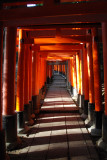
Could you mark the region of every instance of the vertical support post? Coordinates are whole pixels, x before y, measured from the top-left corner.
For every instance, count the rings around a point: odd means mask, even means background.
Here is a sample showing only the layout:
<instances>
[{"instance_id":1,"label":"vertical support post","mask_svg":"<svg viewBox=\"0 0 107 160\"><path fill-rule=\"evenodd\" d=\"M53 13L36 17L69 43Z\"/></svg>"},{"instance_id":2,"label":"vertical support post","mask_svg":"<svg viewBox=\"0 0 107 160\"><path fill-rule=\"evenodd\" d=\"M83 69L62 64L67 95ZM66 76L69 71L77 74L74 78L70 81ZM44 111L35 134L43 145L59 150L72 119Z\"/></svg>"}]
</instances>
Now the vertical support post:
<instances>
[{"instance_id":1,"label":"vertical support post","mask_svg":"<svg viewBox=\"0 0 107 160\"><path fill-rule=\"evenodd\" d=\"M92 49L92 43L90 42L91 43L87 43L87 47L88 57L88 68L89 82L89 96L88 111L88 120L87 118L85 122L88 126L92 126L93 125L94 115L95 106L94 93L94 79L93 68L93 64Z\"/></svg>"},{"instance_id":2,"label":"vertical support post","mask_svg":"<svg viewBox=\"0 0 107 160\"><path fill-rule=\"evenodd\" d=\"M84 72L83 74L84 70L83 59L83 53L81 49L80 52L80 87L81 85L80 90L80 97L79 101L80 113L82 109L83 111L84 105L84 89L83 84L84 86Z\"/></svg>"},{"instance_id":3,"label":"vertical support post","mask_svg":"<svg viewBox=\"0 0 107 160\"><path fill-rule=\"evenodd\" d=\"M24 73L25 67L25 53L24 55L25 49L24 39L25 37L25 30L24 32L21 28L19 31L19 46L18 61L18 65L17 80L17 88L16 99L16 103L17 119L17 128L19 132L24 130L25 128L25 123L24 108L24 77L25 71Z\"/></svg>"},{"instance_id":4,"label":"vertical support post","mask_svg":"<svg viewBox=\"0 0 107 160\"><path fill-rule=\"evenodd\" d=\"M74 54L73 58L73 62L74 70L74 76L73 74L74 80L73 93L74 96L78 95L77 94L77 77L76 64L76 56Z\"/></svg>"},{"instance_id":5,"label":"vertical support post","mask_svg":"<svg viewBox=\"0 0 107 160\"><path fill-rule=\"evenodd\" d=\"M31 104L29 102L29 56L30 48L28 44L26 45L25 46L25 53L24 51L25 57L25 70L24 85L24 106L25 120L26 122L27 120L28 124L30 124L31 116Z\"/></svg>"},{"instance_id":6,"label":"vertical support post","mask_svg":"<svg viewBox=\"0 0 107 160\"><path fill-rule=\"evenodd\" d=\"M84 81L84 105L83 109L84 107L82 116L85 120L87 118L88 114L88 109L89 95L89 84L88 69L87 56L87 52L86 43L83 47L83 58L84 72L84 79L83 77Z\"/></svg>"},{"instance_id":7,"label":"vertical support post","mask_svg":"<svg viewBox=\"0 0 107 160\"><path fill-rule=\"evenodd\" d=\"M79 107L80 99L81 89L80 76L80 59L79 52L76 56L76 63L77 77L77 92L78 90L77 99L77 104Z\"/></svg>"},{"instance_id":8,"label":"vertical support post","mask_svg":"<svg viewBox=\"0 0 107 160\"><path fill-rule=\"evenodd\" d=\"M3 28L1 22L0 24L0 155L1 159L6 159L6 153L5 138L5 133L2 127L2 65L3 51Z\"/></svg>"},{"instance_id":9,"label":"vertical support post","mask_svg":"<svg viewBox=\"0 0 107 160\"><path fill-rule=\"evenodd\" d=\"M102 123L102 111L103 113L102 109L101 92L101 84L100 65L99 53L98 48L98 43L97 30L98 29L94 28L92 30L92 37L93 53L93 63L94 79L94 85L95 101L95 118L94 123L91 129L91 134L94 135L101 135Z\"/></svg>"},{"instance_id":10,"label":"vertical support post","mask_svg":"<svg viewBox=\"0 0 107 160\"><path fill-rule=\"evenodd\" d=\"M29 102L31 106L31 113L34 118L33 112L33 108L32 95L32 50L30 45L29 59L28 63L29 61Z\"/></svg>"},{"instance_id":11,"label":"vertical support post","mask_svg":"<svg viewBox=\"0 0 107 160\"><path fill-rule=\"evenodd\" d=\"M4 59L4 63L3 80L3 128L5 129L6 137L6 142L7 142L11 143L16 141L17 139L17 114L15 112L15 72L16 54L16 39L17 29L14 27L6 27L5 30L5 44Z\"/></svg>"},{"instance_id":12,"label":"vertical support post","mask_svg":"<svg viewBox=\"0 0 107 160\"><path fill-rule=\"evenodd\" d=\"M106 151L107 151L107 22L103 22L102 25L102 33L103 47L103 55L104 69L104 81L105 95L105 111L103 115L102 122L102 137L103 138L99 139L98 144L98 146Z\"/></svg>"}]
</instances>

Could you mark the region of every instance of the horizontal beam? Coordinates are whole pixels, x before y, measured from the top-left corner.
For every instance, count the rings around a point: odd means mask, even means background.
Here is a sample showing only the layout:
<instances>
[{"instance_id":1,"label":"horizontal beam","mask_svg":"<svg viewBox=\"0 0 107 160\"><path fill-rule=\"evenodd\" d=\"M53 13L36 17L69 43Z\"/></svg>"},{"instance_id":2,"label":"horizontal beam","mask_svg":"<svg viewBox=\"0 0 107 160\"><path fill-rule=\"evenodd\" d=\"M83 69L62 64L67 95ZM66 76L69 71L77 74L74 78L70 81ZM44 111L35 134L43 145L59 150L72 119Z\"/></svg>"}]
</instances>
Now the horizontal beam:
<instances>
[{"instance_id":1,"label":"horizontal beam","mask_svg":"<svg viewBox=\"0 0 107 160\"><path fill-rule=\"evenodd\" d=\"M40 25L38 26L43 25L47 25L47 24L49 25L58 24L56 25L61 24L65 24L80 23L96 23L103 22L107 21L107 14L90 14L86 15L72 15L60 16L48 17L50 16L46 17L38 17L30 18L16 19L3 21L3 25L6 26L12 26L23 27L27 25L27 26L30 25L38 25L36 26ZM96 25L95 26L96 28Z\"/></svg>"},{"instance_id":2,"label":"horizontal beam","mask_svg":"<svg viewBox=\"0 0 107 160\"><path fill-rule=\"evenodd\" d=\"M68 4L64 4L56 5L54 4L50 6L46 5L38 7L33 7L29 8L27 7L23 9L23 8L10 9L4 10L0 10L0 21L13 20L23 19L27 19L37 17L44 17L48 16L53 17L51 16L72 15L81 15L98 14L107 14L107 1L95 1L97 2L82 3Z\"/></svg>"},{"instance_id":3,"label":"horizontal beam","mask_svg":"<svg viewBox=\"0 0 107 160\"><path fill-rule=\"evenodd\" d=\"M30 31L29 35L30 33L30 37L34 37L32 38L36 37L40 38L40 37L44 38L42 37L55 37L56 35L56 30L55 29L51 30L50 29L48 30L44 30ZM84 29L75 29L77 30L71 29L65 29L61 30L60 28L60 33L59 31L60 36L64 36L75 35L86 35L86 30Z\"/></svg>"},{"instance_id":4,"label":"horizontal beam","mask_svg":"<svg viewBox=\"0 0 107 160\"><path fill-rule=\"evenodd\" d=\"M43 44L48 43L46 44L50 43L48 44L54 43L58 43L56 44L61 43L86 43L91 42L91 36L73 36L75 37L67 38L60 37L54 38L35 38L34 41L35 44Z\"/></svg>"},{"instance_id":5,"label":"horizontal beam","mask_svg":"<svg viewBox=\"0 0 107 160\"><path fill-rule=\"evenodd\" d=\"M60 28L61 29L70 29L74 28L89 29L94 27L99 28L101 28L101 23L79 23L75 24L54 24L46 25L48 24L44 25L40 25L30 26L32 25L28 26L21 27L21 29L33 31L35 30L39 31L38 30L42 31L41 30L43 31L44 30L49 30L50 29L51 30Z\"/></svg>"},{"instance_id":6,"label":"horizontal beam","mask_svg":"<svg viewBox=\"0 0 107 160\"><path fill-rule=\"evenodd\" d=\"M65 51L70 50L79 50L83 48L83 45L56 45L52 46L54 45L50 45L48 46L40 46L40 51L44 50L47 51L54 50L52 51L57 50L67 50Z\"/></svg>"}]
</instances>

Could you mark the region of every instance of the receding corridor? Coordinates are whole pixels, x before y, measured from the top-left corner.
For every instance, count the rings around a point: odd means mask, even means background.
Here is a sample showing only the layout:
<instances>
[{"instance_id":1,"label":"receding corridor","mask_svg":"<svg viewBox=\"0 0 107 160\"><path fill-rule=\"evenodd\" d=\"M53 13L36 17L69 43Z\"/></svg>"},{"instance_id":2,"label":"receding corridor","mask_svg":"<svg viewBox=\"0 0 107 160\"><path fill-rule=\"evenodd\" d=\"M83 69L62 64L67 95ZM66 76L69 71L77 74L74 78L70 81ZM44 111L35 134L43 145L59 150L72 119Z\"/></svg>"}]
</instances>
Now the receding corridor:
<instances>
[{"instance_id":1,"label":"receding corridor","mask_svg":"<svg viewBox=\"0 0 107 160\"><path fill-rule=\"evenodd\" d=\"M78 109L75 104L70 95L67 91L66 86L66 82L64 78L59 75L55 75L57 76L54 76L53 83L50 85L42 106L41 109L40 113L36 121L36 118L35 121L35 125L32 126L27 134L20 134L19 137L21 137L22 142L23 143L19 145L19 149L13 150L8 152L10 157L10 160L25 160L23 159L30 160L52 160L50 159L57 160L98 160L99 158L96 150L95 147L92 142L90 135L85 127L84 123L80 116Z\"/></svg>"}]
</instances>

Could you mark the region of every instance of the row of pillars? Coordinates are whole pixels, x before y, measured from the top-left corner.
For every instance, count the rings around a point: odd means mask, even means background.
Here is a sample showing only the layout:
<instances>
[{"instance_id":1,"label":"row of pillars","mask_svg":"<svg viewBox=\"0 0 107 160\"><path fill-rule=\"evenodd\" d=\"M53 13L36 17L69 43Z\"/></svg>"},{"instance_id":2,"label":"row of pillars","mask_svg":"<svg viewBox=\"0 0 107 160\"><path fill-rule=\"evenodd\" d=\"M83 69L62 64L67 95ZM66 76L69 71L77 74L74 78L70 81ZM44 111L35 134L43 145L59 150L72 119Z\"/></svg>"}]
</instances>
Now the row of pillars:
<instances>
[{"instance_id":1,"label":"row of pillars","mask_svg":"<svg viewBox=\"0 0 107 160\"><path fill-rule=\"evenodd\" d=\"M6 159L6 144L10 145L11 144L15 142L16 143L18 138L17 137L18 133L22 133L27 131L29 129L25 126L27 125L33 125L35 121L31 118L34 118L39 114L41 105L41 100L43 100L45 96L46 92L46 89L47 77L51 78L52 76L52 66L48 66L45 58L41 57L40 53L36 50L32 50L32 46L28 44L24 44L24 39L27 36L26 31L22 30L17 30L17 28L13 27L6 27L4 32L3 27L0 27L0 155L1 159ZM16 64L16 41L17 33L19 38L18 47L18 64L17 66ZM15 76L17 70L17 80L16 80ZM4 49L3 46L3 42L4 44ZM4 54L4 59L3 56L3 52ZM16 65L17 69L16 71Z\"/></svg>"},{"instance_id":2,"label":"row of pillars","mask_svg":"<svg viewBox=\"0 0 107 160\"><path fill-rule=\"evenodd\" d=\"M54 71L61 74L66 75L65 68L65 64L61 63L63 64L55 65L54 66Z\"/></svg>"},{"instance_id":3,"label":"row of pillars","mask_svg":"<svg viewBox=\"0 0 107 160\"><path fill-rule=\"evenodd\" d=\"M77 54L72 56L68 61L67 69L68 75L67 73L68 78L67 78L71 92L71 93L74 97L77 96L77 104L79 107L80 111L82 115L81 115L85 120L86 125L89 127L89 130L93 136L102 136L102 137L98 142L98 146L106 150L107 150L107 23L102 23L102 31L103 47L103 51L104 71L104 80L105 100L105 105L103 108L102 103L102 95L101 76L100 61L99 46L97 30L96 28L91 29L91 31L87 34L91 34L93 40L89 43L83 44L83 49L78 52Z\"/></svg>"}]
</instances>

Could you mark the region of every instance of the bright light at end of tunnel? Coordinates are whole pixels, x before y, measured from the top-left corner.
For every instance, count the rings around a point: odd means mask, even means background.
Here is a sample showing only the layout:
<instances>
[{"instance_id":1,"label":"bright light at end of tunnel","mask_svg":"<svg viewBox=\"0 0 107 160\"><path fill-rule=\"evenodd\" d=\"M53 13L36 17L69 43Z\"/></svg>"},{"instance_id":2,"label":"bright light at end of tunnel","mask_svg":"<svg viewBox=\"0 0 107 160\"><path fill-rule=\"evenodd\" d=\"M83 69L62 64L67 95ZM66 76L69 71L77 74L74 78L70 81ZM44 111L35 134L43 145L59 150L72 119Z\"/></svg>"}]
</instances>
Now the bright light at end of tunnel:
<instances>
[{"instance_id":1,"label":"bright light at end of tunnel","mask_svg":"<svg viewBox=\"0 0 107 160\"><path fill-rule=\"evenodd\" d=\"M35 7L37 5L35 4L27 4L27 7Z\"/></svg>"},{"instance_id":2,"label":"bright light at end of tunnel","mask_svg":"<svg viewBox=\"0 0 107 160\"><path fill-rule=\"evenodd\" d=\"M82 44L84 43L79 43Z\"/></svg>"}]
</instances>

